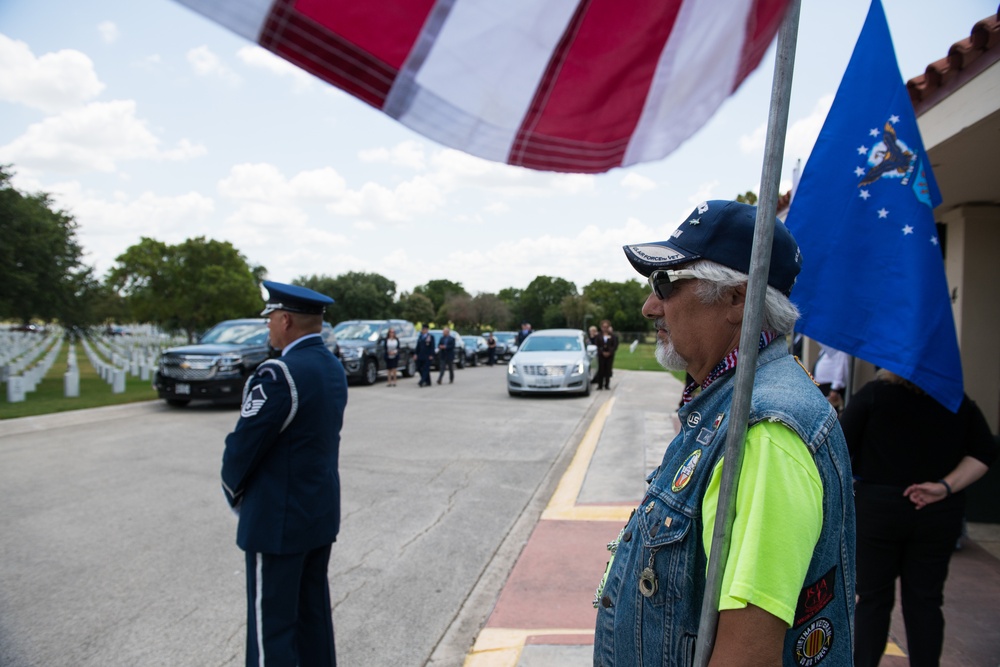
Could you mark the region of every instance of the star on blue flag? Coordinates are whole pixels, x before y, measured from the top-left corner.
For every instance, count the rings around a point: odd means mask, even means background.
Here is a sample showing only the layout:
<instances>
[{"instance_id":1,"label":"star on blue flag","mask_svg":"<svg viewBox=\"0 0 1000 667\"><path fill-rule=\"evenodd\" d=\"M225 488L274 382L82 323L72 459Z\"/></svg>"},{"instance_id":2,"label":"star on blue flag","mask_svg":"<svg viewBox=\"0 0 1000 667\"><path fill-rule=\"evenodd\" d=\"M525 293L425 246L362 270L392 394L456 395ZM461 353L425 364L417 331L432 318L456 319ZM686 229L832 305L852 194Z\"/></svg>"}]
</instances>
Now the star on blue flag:
<instances>
[{"instance_id":1,"label":"star on blue flag","mask_svg":"<svg viewBox=\"0 0 1000 667\"><path fill-rule=\"evenodd\" d=\"M801 247L804 265L791 295L803 314L797 330L824 344L849 353L910 380L954 412L963 399L963 381L957 338L933 209L942 200L922 143L911 102L899 71L881 0L874 0L832 106L800 180L786 222Z\"/></svg>"}]
</instances>

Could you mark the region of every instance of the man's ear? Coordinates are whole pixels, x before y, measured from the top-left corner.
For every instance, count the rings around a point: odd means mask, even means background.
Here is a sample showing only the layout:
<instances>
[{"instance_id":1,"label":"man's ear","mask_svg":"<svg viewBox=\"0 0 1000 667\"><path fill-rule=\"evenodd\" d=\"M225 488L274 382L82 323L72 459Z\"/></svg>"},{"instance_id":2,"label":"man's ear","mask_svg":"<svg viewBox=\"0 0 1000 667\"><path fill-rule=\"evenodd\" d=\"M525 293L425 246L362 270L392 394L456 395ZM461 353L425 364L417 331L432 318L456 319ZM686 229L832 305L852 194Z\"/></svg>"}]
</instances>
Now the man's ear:
<instances>
[{"instance_id":1,"label":"man's ear","mask_svg":"<svg viewBox=\"0 0 1000 667\"><path fill-rule=\"evenodd\" d=\"M742 324L746 299L746 285L745 283L732 288L729 295L727 303L727 320L734 325L738 325Z\"/></svg>"}]
</instances>

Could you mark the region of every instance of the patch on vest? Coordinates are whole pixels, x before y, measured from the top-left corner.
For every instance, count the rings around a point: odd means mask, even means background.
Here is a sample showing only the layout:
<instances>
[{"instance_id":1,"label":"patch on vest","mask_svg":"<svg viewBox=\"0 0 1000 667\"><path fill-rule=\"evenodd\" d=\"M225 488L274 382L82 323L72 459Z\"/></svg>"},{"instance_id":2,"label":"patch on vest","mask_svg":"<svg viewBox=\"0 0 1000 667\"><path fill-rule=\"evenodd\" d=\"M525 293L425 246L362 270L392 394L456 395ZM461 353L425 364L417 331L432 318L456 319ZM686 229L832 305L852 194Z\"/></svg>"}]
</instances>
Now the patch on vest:
<instances>
[{"instance_id":1,"label":"patch on vest","mask_svg":"<svg viewBox=\"0 0 1000 667\"><path fill-rule=\"evenodd\" d=\"M698 425L701 421L701 414L696 411L690 414L687 418L687 425L692 428Z\"/></svg>"},{"instance_id":2,"label":"patch on vest","mask_svg":"<svg viewBox=\"0 0 1000 667\"><path fill-rule=\"evenodd\" d=\"M801 590L795 613L793 627L797 627L809 620L825 608L834 598L836 567L835 565L820 579L806 586Z\"/></svg>"},{"instance_id":3,"label":"patch on vest","mask_svg":"<svg viewBox=\"0 0 1000 667\"><path fill-rule=\"evenodd\" d=\"M698 449L690 454L676 473L671 486L671 490L676 493L682 491L689 483L696 469L702 454L702 450Z\"/></svg>"},{"instance_id":4,"label":"patch on vest","mask_svg":"<svg viewBox=\"0 0 1000 667\"><path fill-rule=\"evenodd\" d=\"M267 397L261 385L257 385L250 391L242 405L241 412L241 417L245 418L249 418L257 415L267 400Z\"/></svg>"},{"instance_id":5,"label":"patch on vest","mask_svg":"<svg viewBox=\"0 0 1000 667\"><path fill-rule=\"evenodd\" d=\"M805 627L797 638L795 648L796 663L802 667L811 667L821 662L828 654L832 647L834 636L833 626L829 619L820 617Z\"/></svg>"}]
</instances>

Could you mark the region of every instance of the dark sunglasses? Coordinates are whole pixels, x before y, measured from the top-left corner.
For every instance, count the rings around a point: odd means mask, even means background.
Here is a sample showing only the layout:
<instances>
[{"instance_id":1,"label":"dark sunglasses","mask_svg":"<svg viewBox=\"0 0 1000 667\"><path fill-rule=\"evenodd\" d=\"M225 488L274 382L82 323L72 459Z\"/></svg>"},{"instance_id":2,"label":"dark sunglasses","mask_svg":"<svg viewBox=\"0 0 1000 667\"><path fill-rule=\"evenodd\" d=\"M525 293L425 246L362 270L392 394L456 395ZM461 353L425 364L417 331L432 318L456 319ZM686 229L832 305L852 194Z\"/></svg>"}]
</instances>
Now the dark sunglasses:
<instances>
[{"instance_id":1,"label":"dark sunglasses","mask_svg":"<svg viewBox=\"0 0 1000 667\"><path fill-rule=\"evenodd\" d=\"M648 276L648 282L654 294L661 300L666 300L674 290L673 281L688 279L695 279L696 275L694 271L688 270L655 270Z\"/></svg>"}]
</instances>

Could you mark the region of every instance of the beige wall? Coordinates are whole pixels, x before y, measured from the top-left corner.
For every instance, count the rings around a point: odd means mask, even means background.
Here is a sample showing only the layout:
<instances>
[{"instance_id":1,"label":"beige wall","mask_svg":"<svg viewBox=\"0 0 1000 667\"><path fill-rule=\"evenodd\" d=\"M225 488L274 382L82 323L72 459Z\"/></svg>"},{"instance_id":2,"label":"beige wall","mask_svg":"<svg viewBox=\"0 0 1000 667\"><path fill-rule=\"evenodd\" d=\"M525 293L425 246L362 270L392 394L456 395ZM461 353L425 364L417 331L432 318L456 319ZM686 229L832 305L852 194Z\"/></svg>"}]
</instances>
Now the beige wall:
<instances>
[{"instance_id":1,"label":"beige wall","mask_svg":"<svg viewBox=\"0 0 1000 667\"><path fill-rule=\"evenodd\" d=\"M953 310L961 352L966 393L980 406L994 433L998 432L1000 421L1000 207L991 205L967 205L956 208L940 217L947 226L945 265L949 288L953 296Z\"/></svg>"}]
</instances>

